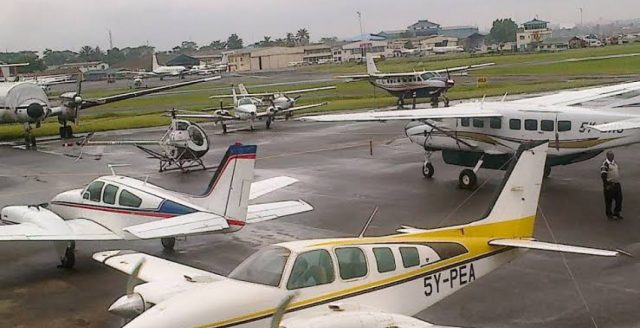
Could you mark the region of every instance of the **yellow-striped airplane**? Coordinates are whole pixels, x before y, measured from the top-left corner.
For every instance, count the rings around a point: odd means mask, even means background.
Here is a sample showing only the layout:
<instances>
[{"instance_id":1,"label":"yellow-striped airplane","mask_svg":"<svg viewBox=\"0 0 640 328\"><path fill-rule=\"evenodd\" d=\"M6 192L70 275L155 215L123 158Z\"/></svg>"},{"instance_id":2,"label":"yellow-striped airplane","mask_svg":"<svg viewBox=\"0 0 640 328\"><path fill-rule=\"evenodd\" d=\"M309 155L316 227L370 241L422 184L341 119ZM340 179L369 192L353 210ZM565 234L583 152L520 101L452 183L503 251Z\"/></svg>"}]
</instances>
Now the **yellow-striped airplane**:
<instances>
[{"instance_id":1,"label":"yellow-striped airplane","mask_svg":"<svg viewBox=\"0 0 640 328\"><path fill-rule=\"evenodd\" d=\"M403 227L397 234L387 236L295 241L277 244L259 251L244 261L227 277L221 276L140 253L128 251L109 251L94 254L95 259L146 282L134 287L131 283L127 294L116 301L108 310L132 320L125 327L269 327L303 328L314 327L441 327L411 317L514 259L528 249L605 256L617 256L619 252L535 241L533 231L548 145L546 141L521 146L516 153L498 194L488 211L481 219L467 224L429 230Z\"/></svg>"}]
</instances>

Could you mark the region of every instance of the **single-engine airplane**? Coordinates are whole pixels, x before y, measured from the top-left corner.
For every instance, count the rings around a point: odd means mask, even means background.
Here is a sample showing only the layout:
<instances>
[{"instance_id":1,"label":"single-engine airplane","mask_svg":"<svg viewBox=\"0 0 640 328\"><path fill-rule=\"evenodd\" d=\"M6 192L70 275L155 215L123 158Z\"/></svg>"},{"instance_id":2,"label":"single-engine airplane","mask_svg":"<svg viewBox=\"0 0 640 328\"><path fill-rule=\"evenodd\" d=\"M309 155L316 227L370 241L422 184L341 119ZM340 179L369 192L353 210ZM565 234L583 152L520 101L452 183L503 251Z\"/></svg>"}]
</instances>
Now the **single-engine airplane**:
<instances>
[{"instance_id":1,"label":"single-engine airplane","mask_svg":"<svg viewBox=\"0 0 640 328\"><path fill-rule=\"evenodd\" d=\"M201 327L268 327L270 322L277 324L270 327L303 328L439 327L412 317L519 256L527 249L613 257L620 252L537 241L533 237L548 142L544 141L521 146L516 153L499 192L486 215L471 223L428 230L408 227L400 229L398 234L379 237L363 237L366 229L356 238L305 240L286 242L261 249L243 262L226 277L133 251L107 251L94 254L94 259L132 276L127 294L114 302L108 311L131 320L124 328ZM135 278L145 282L134 287Z\"/></svg>"},{"instance_id":2,"label":"single-engine airplane","mask_svg":"<svg viewBox=\"0 0 640 328\"><path fill-rule=\"evenodd\" d=\"M223 133L227 133L227 126L225 122L230 121L249 121L250 129L254 131L254 124L256 120L265 120L266 128L270 129L271 125L277 116L284 116L286 120L296 111L327 105L327 102L313 104L300 106L294 106L295 99L287 99L280 103L276 103L274 99L268 107L264 110L259 111L258 108L262 102L258 99L253 97L251 94L241 95L236 94L235 87L232 86L232 95L234 107L233 113L223 107L214 111L213 114L204 114L200 112L191 112L183 111L175 117L190 119L206 119L221 124ZM313 90L316 91L321 88L317 88Z\"/></svg>"},{"instance_id":3,"label":"single-engine airplane","mask_svg":"<svg viewBox=\"0 0 640 328\"><path fill-rule=\"evenodd\" d=\"M406 97L414 99L412 106L415 110L416 104L416 98L430 98L432 107L438 107L440 98L442 97L446 108L450 105L445 93L454 86L455 82L450 76L451 73L466 71L492 65L494 63L465 66L429 71L418 71L395 73L381 73L377 68L372 54L366 54L367 74L337 76L336 78L351 80L368 80L370 84L386 91L398 98L398 108L404 108Z\"/></svg>"},{"instance_id":4,"label":"single-engine airplane","mask_svg":"<svg viewBox=\"0 0 640 328\"><path fill-rule=\"evenodd\" d=\"M141 239L160 239L166 249L174 248L176 237L202 234L239 231L245 224L275 219L279 217L308 211L314 209L302 200L247 205L251 200L294 183L296 179L283 176L252 183L257 146L245 145L231 145L203 194L193 195L176 192L154 185L149 182L115 174L112 167L113 175L99 177L82 189L76 189L57 194L49 204L4 207L0 214L0 241L10 242L27 241L53 241L60 256L61 267L70 268L75 264L75 242Z\"/></svg>"},{"instance_id":5,"label":"single-engine airplane","mask_svg":"<svg viewBox=\"0 0 640 328\"><path fill-rule=\"evenodd\" d=\"M572 164L590 159L607 149L629 145L640 142L640 116L635 109L624 111L623 107L640 103L639 97L624 98L609 103L606 107L587 107L585 103L639 91L640 81L609 86L589 88L575 91L564 91L553 94L510 101L482 101L458 104L444 109L425 109L311 116L301 118L301 120L327 122L380 121L402 120L411 121L405 126L405 131L410 140L426 151L426 157L422 167L423 176L430 178L435 173L429 157L435 152L442 151L444 163L472 168L462 170L459 176L459 187L471 189L477 185L477 172L480 168L504 169L508 160L522 142L533 140L551 140L551 146L544 176L550 175L552 166Z\"/></svg>"}]
</instances>

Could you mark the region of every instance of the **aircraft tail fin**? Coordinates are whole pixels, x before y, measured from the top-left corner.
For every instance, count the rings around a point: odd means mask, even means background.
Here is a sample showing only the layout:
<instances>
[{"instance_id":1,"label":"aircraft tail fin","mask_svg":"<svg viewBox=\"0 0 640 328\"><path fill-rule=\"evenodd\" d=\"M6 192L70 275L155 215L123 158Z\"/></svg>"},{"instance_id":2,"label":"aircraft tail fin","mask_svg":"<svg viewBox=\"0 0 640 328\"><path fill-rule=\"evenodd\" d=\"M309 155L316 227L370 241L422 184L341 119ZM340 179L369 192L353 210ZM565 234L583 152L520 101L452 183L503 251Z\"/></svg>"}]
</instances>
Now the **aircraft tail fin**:
<instances>
[{"instance_id":1,"label":"aircraft tail fin","mask_svg":"<svg viewBox=\"0 0 640 328\"><path fill-rule=\"evenodd\" d=\"M235 86L232 86L232 92L233 102L236 107L238 103L238 100L237 95L235 90Z\"/></svg>"},{"instance_id":2,"label":"aircraft tail fin","mask_svg":"<svg viewBox=\"0 0 640 328\"><path fill-rule=\"evenodd\" d=\"M8 66L0 66L0 70L2 74L4 81L10 81L11 76L10 67Z\"/></svg>"},{"instance_id":3,"label":"aircraft tail fin","mask_svg":"<svg viewBox=\"0 0 640 328\"><path fill-rule=\"evenodd\" d=\"M225 65L227 65L229 62L228 55L227 53L223 53L222 56L220 64Z\"/></svg>"},{"instance_id":4,"label":"aircraft tail fin","mask_svg":"<svg viewBox=\"0 0 640 328\"><path fill-rule=\"evenodd\" d=\"M157 55L155 52L152 57L152 68L154 71L160 67L157 57Z\"/></svg>"},{"instance_id":5,"label":"aircraft tail fin","mask_svg":"<svg viewBox=\"0 0 640 328\"><path fill-rule=\"evenodd\" d=\"M502 187L485 216L480 220L464 226L465 234L502 238L523 238L532 237L535 219L537 211L544 169L547 157L548 141L541 141L522 144L518 149L502 183Z\"/></svg>"},{"instance_id":6,"label":"aircraft tail fin","mask_svg":"<svg viewBox=\"0 0 640 328\"><path fill-rule=\"evenodd\" d=\"M369 75L379 73L379 70L378 70L374 61L373 55L368 53L366 56L367 72Z\"/></svg>"},{"instance_id":7,"label":"aircraft tail fin","mask_svg":"<svg viewBox=\"0 0 640 328\"><path fill-rule=\"evenodd\" d=\"M230 146L223 158L204 193L200 195L190 197L190 201L197 205L201 206L214 213L223 216L228 219L245 222L247 217L248 204L250 196L251 185L253 179L257 145L246 145L236 144Z\"/></svg>"}]
</instances>

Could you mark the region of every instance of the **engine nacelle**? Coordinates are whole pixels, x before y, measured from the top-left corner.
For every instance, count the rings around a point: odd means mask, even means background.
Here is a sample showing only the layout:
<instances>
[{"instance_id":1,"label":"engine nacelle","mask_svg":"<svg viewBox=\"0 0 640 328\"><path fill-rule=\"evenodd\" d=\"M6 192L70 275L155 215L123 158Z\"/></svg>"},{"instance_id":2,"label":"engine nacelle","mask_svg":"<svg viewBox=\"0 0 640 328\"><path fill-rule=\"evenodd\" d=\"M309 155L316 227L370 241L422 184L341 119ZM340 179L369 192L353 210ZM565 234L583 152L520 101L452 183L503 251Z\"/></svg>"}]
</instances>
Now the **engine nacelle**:
<instances>
[{"instance_id":1,"label":"engine nacelle","mask_svg":"<svg viewBox=\"0 0 640 328\"><path fill-rule=\"evenodd\" d=\"M133 294L122 296L117 300L109 307L108 311L113 314L117 315L124 318L130 319L135 317L143 313L147 309L147 305L144 300L141 294L137 293L131 293Z\"/></svg>"},{"instance_id":2,"label":"engine nacelle","mask_svg":"<svg viewBox=\"0 0 640 328\"><path fill-rule=\"evenodd\" d=\"M46 118L47 112L45 105L38 102L34 102L30 103L25 106L20 106L16 111L17 118L19 122L26 122L33 123L38 122Z\"/></svg>"},{"instance_id":3,"label":"engine nacelle","mask_svg":"<svg viewBox=\"0 0 640 328\"><path fill-rule=\"evenodd\" d=\"M23 223L31 223L41 228L46 231L53 233L68 234L72 233L70 228L59 215L41 206L31 205L26 206L8 206L2 209L0 216L2 220L10 223L14 223L18 224Z\"/></svg>"}]
</instances>

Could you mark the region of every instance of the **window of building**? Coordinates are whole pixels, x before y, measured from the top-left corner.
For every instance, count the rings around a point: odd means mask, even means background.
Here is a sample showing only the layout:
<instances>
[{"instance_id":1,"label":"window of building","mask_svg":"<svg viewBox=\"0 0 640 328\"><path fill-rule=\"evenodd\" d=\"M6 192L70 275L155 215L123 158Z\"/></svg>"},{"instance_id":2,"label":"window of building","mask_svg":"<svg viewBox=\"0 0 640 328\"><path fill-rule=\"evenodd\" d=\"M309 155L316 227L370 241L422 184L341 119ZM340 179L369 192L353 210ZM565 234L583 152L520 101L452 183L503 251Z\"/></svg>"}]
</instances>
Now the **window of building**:
<instances>
[{"instance_id":1,"label":"window of building","mask_svg":"<svg viewBox=\"0 0 640 328\"><path fill-rule=\"evenodd\" d=\"M482 119L478 119L474 118L473 121L473 127L479 128L483 128L484 126L484 120Z\"/></svg>"},{"instance_id":2,"label":"window of building","mask_svg":"<svg viewBox=\"0 0 640 328\"><path fill-rule=\"evenodd\" d=\"M558 121L558 125L557 128L558 132L563 132L572 130L571 129L571 121L567 121L563 120L564 121Z\"/></svg>"},{"instance_id":3,"label":"window of building","mask_svg":"<svg viewBox=\"0 0 640 328\"><path fill-rule=\"evenodd\" d=\"M373 248L373 252L375 256L377 265L377 269L379 273L383 273L396 270L395 258L392 251L389 247L380 248Z\"/></svg>"},{"instance_id":4,"label":"window of building","mask_svg":"<svg viewBox=\"0 0 640 328\"><path fill-rule=\"evenodd\" d=\"M533 119L525 119L524 125L525 129L526 130L533 131L537 131L538 129L538 121Z\"/></svg>"},{"instance_id":5,"label":"window of building","mask_svg":"<svg viewBox=\"0 0 640 328\"><path fill-rule=\"evenodd\" d=\"M119 203L121 206L132 207L140 207L142 200L137 196L128 191L123 189L120 194L119 199Z\"/></svg>"},{"instance_id":6,"label":"window of building","mask_svg":"<svg viewBox=\"0 0 640 328\"><path fill-rule=\"evenodd\" d=\"M298 255L294 264L286 287L290 290L309 287L331 283L335 280L333 263L330 254L325 250L314 250Z\"/></svg>"},{"instance_id":7,"label":"window of building","mask_svg":"<svg viewBox=\"0 0 640 328\"><path fill-rule=\"evenodd\" d=\"M541 130L544 131L554 131L554 121L550 120L541 120L540 125Z\"/></svg>"},{"instance_id":8,"label":"window of building","mask_svg":"<svg viewBox=\"0 0 640 328\"><path fill-rule=\"evenodd\" d=\"M460 120L461 126L466 127L468 127L470 124L470 119L468 118L461 118Z\"/></svg>"},{"instance_id":9,"label":"window of building","mask_svg":"<svg viewBox=\"0 0 640 328\"><path fill-rule=\"evenodd\" d=\"M519 119L510 119L509 122L509 126L511 130L520 130L521 128L521 120Z\"/></svg>"},{"instance_id":10,"label":"window of building","mask_svg":"<svg viewBox=\"0 0 640 328\"><path fill-rule=\"evenodd\" d=\"M341 279L347 280L355 278L362 277L366 275L368 271L367 266L365 255L361 249L356 247L347 247L343 248L339 248L335 250L338 261Z\"/></svg>"},{"instance_id":11,"label":"window of building","mask_svg":"<svg viewBox=\"0 0 640 328\"><path fill-rule=\"evenodd\" d=\"M86 199L97 202L99 202L101 198L102 189L105 183L101 181L95 181L89 185L83 195L83 198Z\"/></svg>"},{"instance_id":12,"label":"window of building","mask_svg":"<svg viewBox=\"0 0 640 328\"><path fill-rule=\"evenodd\" d=\"M400 251L404 267L407 268L415 266L417 266L420 264L419 253L416 247L400 247Z\"/></svg>"},{"instance_id":13,"label":"window of building","mask_svg":"<svg viewBox=\"0 0 640 328\"><path fill-rule=\"evenodd\" d=\"M103 195L102 198L104 203L113 205L114 203L115 205L116 195L119 188L113 185L109 184L104 187Z\"/></svg>"},{"instance_id":14,"label":"window of building","mask_svg":"<svg viewBox=\"0 0 640 328\"><path fill-rule=\"evenodd\" d=\"M489 118L490 127L494 129L501 129L501 125L502 119L499 117Z\"/></svg>"}]
</instances>

